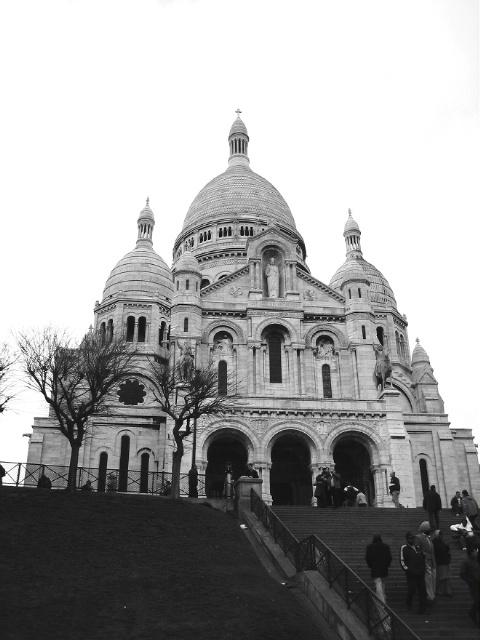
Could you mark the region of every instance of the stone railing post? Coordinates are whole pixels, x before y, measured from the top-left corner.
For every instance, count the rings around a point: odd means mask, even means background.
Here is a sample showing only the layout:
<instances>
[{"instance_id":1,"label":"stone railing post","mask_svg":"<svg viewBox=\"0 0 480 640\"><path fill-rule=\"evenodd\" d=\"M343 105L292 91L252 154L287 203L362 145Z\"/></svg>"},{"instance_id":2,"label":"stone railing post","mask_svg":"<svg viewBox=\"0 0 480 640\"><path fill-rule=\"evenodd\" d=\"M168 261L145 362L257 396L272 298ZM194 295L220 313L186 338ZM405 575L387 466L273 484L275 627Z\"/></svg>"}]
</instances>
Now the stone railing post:
<instances>
[{"instance_id":1,"label":"stone railing post","mask_svg":"<svg viewBox=\"0 0 480 640\"><path fill-rule=\"evenodd\" d=\"M262 494L262 486L263 480L259 478L252 478L245 476L241 476L235 483L235 514L237 518L242 516L244 510L250 510L250 496L252 488L261 498Z\"/></svg>"}]
</instances>

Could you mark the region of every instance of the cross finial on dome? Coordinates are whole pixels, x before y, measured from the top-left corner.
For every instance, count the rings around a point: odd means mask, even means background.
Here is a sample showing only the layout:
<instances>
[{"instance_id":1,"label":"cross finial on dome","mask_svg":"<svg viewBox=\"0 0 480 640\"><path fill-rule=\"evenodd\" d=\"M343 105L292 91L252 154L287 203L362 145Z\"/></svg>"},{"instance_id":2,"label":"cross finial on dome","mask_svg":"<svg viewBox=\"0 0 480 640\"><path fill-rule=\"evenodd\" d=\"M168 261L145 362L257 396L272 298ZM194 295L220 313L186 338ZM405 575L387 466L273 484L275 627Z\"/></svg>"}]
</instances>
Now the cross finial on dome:
<instances>
[{"instance_id":1,"label":"cross finial on dome","mask_svg":"<svg viewBox=\"0 0 480 640\"><path fill-rule=\"evenodd\" d=\"M351 207L350 209L349 207L348 211L349 217L352 217Z\"/></svg>"},{"instance_id":2,"label":"cross finial on dome","mask_svg":"<svg viewBox=\"0 0 480 640\"><path fill-rule=\"evenodd\" d=\"M237 118L240 118L240 115L242 112L238 107L235 112L237 113Z\"/></svg>"},{"instance_id":3,"label":"cross finial on dome","mask_svg":"<svg viewBox=\"0 0 480 640\"><path fill-rule=\"evenodd\" d=\"M420 342L419 343L419 339L417 336L416 341L416 343L419 344Z\"/></svg>"},{"instance_id":4,"label":"cross finial on dome","mask_svg":"<svg viewBox=\"0 0 480 640\"><path fill-rule=\"evenodd\" d=\"M149 197L147 197L146 200L146 205L149 206Z\"/></svg>"}]
</instances>

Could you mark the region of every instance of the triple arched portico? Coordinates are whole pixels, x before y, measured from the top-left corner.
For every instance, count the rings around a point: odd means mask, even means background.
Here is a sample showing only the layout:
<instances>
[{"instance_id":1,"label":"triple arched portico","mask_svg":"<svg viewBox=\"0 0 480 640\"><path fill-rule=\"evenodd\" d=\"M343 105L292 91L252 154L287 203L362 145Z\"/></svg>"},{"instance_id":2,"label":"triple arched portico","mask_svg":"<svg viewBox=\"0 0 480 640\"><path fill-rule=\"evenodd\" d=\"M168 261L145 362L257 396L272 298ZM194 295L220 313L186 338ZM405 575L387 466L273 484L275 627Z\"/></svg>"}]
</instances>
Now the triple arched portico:
<instances>
[{"instance_id":1,"label":"triple arched portico","mask_svg":"<svg viewBox=\"0 0 480 640\"><path fill-rule=\"evenodd\" d=\"M319 469L336 465L345 484L351 484L364 491L371 506L384 505L388 500L388 458L376 427L372 425L357 423L338 425L312 424L297 418L277 420L268 418L214 420L201 427L197 442L197 462L200 472L206 474L207 491L220 497L227 463L231 465L235 479L244 474L247 461L253 462L263 481L262 491L264 499L275 504L311 504L313 493L312 487Z\"/></svg>"}]
</instances>

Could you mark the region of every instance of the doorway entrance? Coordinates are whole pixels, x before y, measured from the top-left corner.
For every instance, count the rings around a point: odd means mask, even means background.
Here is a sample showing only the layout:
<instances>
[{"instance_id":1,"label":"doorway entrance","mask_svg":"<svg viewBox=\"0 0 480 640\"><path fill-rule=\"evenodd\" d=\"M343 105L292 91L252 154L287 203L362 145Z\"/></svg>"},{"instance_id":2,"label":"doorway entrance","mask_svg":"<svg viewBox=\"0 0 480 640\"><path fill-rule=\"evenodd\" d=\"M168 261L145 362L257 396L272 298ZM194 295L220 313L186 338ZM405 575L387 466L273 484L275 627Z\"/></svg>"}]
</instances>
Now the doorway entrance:
<instances>
[{"instance_id":1,"label":"doorway entrance","mask_svg":"<svg viewBox=\"0 0 480 640\"><path fill-rule=\"evenodd\" d=\"M280 436L273 446L271 456L272 465L270 473L270 487L273 505L310 505L312 497L312 477L310 468L310 452L308 446L300 437L293 434Z\"/></svg>"},{"instance_id":2,"label":"doorway entrance","mask_svg":"<svg viewBox=\"0 0 480 640\"><path fill-rule=\"evenodd\" d=\"M226 464L231 462L234 480L245 474L248 457L247 449L242 442L231 436L222 436L213 441L208 448L207 457L208 462L205 475L206 493L207 497L212 498L219 498L223 496L226 471Z\"/></svg>"},{"instance_id":3,"label":"doorway entrance","mask_svg":"<svg viewBox=\"0 0 480 640\"><path fill-rule=\"evenodd\" d=\"M346 437L339 442L335 447L333 453L333 458L344 484L351 484L364 492L367 498L369 506L373 506L375 497L374 482L373 474L370 469L371 465L370 453L364 444L352 437Z\"/></svg>"}]
</instances>

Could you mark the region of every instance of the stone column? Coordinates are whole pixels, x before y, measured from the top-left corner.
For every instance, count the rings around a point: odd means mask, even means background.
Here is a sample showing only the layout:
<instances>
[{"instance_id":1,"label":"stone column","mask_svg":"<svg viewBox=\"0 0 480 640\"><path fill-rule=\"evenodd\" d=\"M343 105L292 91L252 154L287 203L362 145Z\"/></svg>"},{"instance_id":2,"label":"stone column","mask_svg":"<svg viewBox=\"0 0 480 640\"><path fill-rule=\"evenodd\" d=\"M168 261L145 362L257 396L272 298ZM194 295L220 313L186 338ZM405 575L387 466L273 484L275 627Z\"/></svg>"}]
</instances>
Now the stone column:
<instances>
[{"instance_id":1,"label":"stone column","mask_svg":"<svg viewBox=\"0 0 480 640\"><path fill-rule=\"evenodd\" d=\"M306 380L305 371L304 350L302 347L299 351L300 355L299 363L300 369L300 393L301 395L305 395Z\"/></svg>"}]
</instances>

